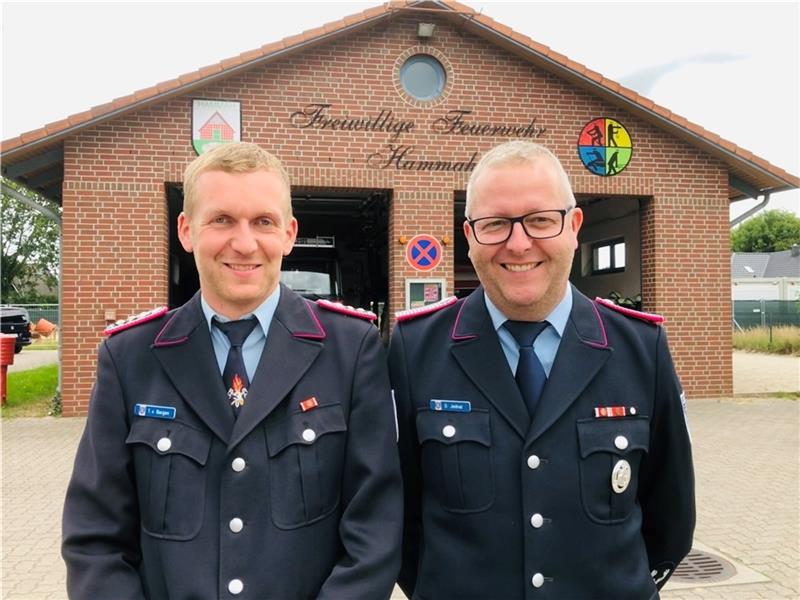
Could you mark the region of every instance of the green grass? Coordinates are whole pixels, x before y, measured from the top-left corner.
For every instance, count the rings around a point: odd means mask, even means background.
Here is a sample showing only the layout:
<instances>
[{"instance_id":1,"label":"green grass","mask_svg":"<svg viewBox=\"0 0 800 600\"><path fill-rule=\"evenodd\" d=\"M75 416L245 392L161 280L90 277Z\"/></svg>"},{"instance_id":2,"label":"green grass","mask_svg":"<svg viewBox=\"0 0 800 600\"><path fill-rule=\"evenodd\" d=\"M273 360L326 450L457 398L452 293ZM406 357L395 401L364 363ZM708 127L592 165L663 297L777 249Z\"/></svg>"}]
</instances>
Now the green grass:
<instances>
[{"instance_id":1,"label":"green grass","mask_svg":"<svg viewBox=\"0 0 800 600\"><path fill-rule=\"evenodd\" d=\"M52 364L28 370L8 373L6 405L2 407L2 418L46 416L49 412L58 386L58 364Z\"/></svg>"},{"instance_id":2,"label":"green grass","mask_svg":"<svg viewBox=\"0 0 800 600\"><path fill-rule=\"evenodd\" d=\"M29 345L24 348L23 352L31 351L44 350L58 350L58 344L57 340L53 339L40 338L40 339L35 340Z\"/></svg>"},{"instance_id":3,"label":"green grass","mask_svg":"<svg viewBox=\"0 0 800 600\"><path fill-rule=\"evenodd\" d=\"M775 326L771 328L753 328L742 331L734 331L733 338L733 345L734 349L768 353L781 354L800 355L800 327L792 326Z\"/></svg>"}]
</instances>

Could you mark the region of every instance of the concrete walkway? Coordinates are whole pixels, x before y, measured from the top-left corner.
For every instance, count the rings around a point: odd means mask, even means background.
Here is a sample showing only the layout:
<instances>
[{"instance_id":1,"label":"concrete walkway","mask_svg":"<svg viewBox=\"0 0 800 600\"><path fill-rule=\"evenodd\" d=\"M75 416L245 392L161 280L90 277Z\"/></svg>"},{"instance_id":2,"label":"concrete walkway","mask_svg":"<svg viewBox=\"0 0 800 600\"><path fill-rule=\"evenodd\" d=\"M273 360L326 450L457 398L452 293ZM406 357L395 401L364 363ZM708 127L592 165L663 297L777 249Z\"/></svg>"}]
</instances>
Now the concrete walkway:
<instances>
[{"instance_id":1,"label":"concrete walkway","mask_svg":"<svg viewBox=\"0 0 800 600\"><path fill-rule=\"evenodd\" d=\"M17 372L27 370L46 365L58 362L58 350L36 350L24 349L19 353L14 355L14 361L12 365L9 365L8 372Z\"/></svg>"},{"instance_id":2,"label":"concrete walkway","mask_svg":"<svg viewBox=\"0 0 800 600\"><path fill-rule=\"evenodd\" d=\"M666 600L722 599L726 600L779 599L800 599L800 523L797 518L800 499L798 424L800 420L800 401L740 395L733 399L689 400L689 420L693 437L697 490L698 519L695 545L735 562L754 574L755 583L723 584L682 587L669 584L662 597ZM59 553L61 511L65 487L71 471L75 449L84 425L84 418L11 419L2 421L2 542L0 598L11 600L64 599L65 569ZM751 379L751 394L763 394L766 390L757 379ZM734 357L735 364L754 362L752 356ZM765 378L769 383L781 376L774 371ZM778 368L784 373L786 366L782 362ZM800 363L788 362L789 369Z\"/></svg>"}]
</instances>

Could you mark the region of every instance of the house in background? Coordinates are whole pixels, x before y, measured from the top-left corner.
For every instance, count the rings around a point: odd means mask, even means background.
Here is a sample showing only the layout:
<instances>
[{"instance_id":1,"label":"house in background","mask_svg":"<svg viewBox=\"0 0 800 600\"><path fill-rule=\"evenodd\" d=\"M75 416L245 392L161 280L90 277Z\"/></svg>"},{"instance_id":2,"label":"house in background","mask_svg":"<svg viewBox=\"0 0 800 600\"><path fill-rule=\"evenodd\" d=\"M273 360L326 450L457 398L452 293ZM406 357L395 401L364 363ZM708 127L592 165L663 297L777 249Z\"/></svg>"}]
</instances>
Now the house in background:
<instances>
[{"instance_id":1,"label":"house in background","mask_svg":"<svg viewBox=\"0 0 800 600\"><path fill-rule=\"evenodd\" d=\"M791 249L779 252L765 253L733 253L731 260L732 297L733 301L744 300L800 300L800 246L794 244Z\"/></svg>"}]
</instances>

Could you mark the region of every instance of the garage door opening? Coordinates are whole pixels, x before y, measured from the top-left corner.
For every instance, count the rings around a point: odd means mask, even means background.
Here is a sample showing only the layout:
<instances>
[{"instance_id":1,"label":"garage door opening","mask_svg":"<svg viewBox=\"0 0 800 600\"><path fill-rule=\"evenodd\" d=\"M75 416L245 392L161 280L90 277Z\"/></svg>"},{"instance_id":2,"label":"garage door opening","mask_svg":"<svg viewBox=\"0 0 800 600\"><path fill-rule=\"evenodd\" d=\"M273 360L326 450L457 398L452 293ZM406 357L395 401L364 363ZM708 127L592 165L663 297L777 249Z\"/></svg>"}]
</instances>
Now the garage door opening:
<instances>
[{"instance_id":1,"label":"garage door opening","mask_svg":"<svg viewBox=\"0 0 800 600\"><path fill-rule=\"evenodd\" d=\"M283 260L281 280L288 286L309 299L327 299L371 310L378 315L381 323L388 322L386 312L388 293L388 223L390 190L349 190L304 188L291 191L293 211L299 223L298 238L293 251ZM193 256L182 249L177 234L177 218L181 211L183 202L182 186L178 184L167 184L170 259L169 304L172 309L188 301L199 288L199 280Z\"/></svg>"}]
</instances>

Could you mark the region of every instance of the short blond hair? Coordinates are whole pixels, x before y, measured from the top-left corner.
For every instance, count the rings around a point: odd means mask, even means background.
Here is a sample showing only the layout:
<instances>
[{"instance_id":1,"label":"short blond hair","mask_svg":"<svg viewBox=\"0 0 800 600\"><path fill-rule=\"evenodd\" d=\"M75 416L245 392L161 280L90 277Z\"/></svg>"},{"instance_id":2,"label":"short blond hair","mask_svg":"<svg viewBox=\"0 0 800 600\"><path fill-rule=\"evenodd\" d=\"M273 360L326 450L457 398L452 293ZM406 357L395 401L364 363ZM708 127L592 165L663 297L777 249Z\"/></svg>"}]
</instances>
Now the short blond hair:
<instances>
[{"instance_id":1,"label":"short blond hair","mask_svg":"<svg viewBox=\"0 0 800 600\"><path fill-rule=\"evenodd\" d=\"M284 184L288 218L292 218L291 193L291 185L289 176L281 161L275 156L254 143L240 142L222 144L199 156L189 164L184 173L183 191L184 193L183 210L187 217L191 216L197 192L197 180L201 174L211 171L220 171L228 173L248 173L261 170L265 170L277 174Z\"/></svg>"},{"instance_id":2,"label":"short blond hair","mask_svg":"<svg viewBox=\"0 0 800 600\"><path fill-rule=\"evenodd\" d=\"M564 197L565 208L570 209L576 207L576 201L567 175L559 159L545 146L529 141L515 140L498 145L484 155L471 173L467 186L465 212L465 217L469 219L471 205L474 198L474 186L481 175L490 168L518 164L527 164L532 165L543 159L551 165L555 172Z\"/></svg>"}]
</instances>

